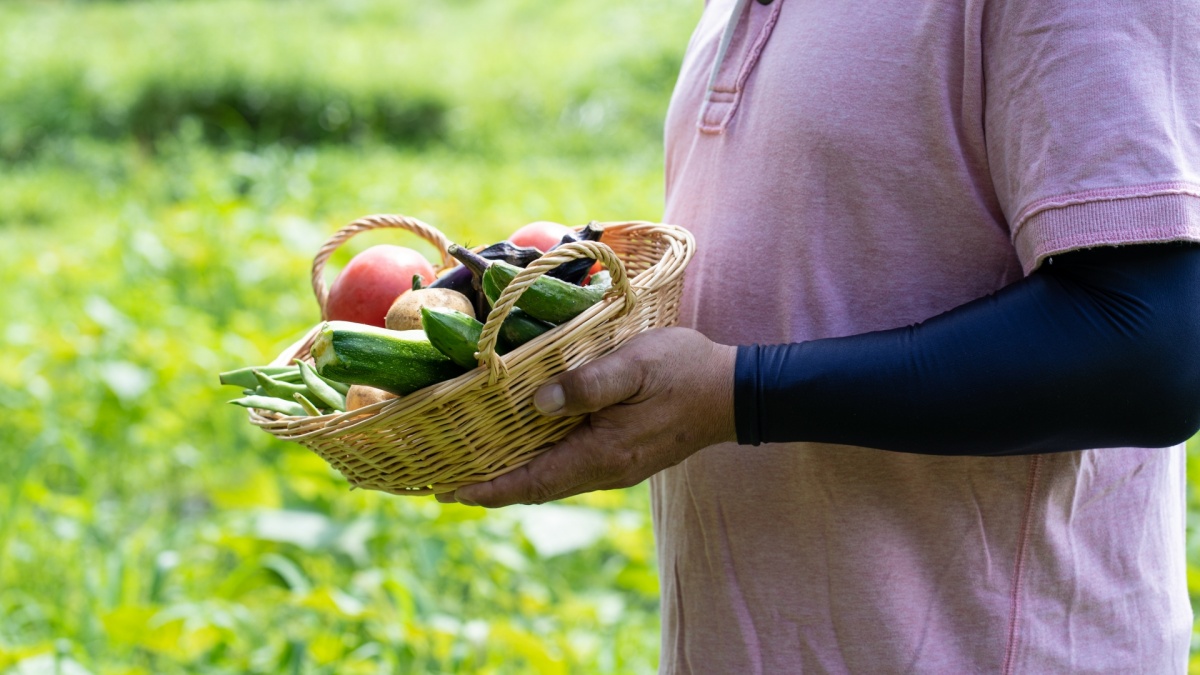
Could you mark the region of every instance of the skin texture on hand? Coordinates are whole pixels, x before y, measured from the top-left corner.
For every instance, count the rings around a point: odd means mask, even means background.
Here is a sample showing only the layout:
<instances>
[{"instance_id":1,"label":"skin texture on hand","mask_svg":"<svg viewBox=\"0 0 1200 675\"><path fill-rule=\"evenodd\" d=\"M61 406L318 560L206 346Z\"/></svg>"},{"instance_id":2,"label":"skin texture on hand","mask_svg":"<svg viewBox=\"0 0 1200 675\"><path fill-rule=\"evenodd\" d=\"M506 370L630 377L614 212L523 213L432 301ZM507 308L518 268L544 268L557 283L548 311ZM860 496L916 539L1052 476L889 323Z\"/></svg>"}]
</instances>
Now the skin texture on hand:
<instances>
[{"instance_id":1,"label":"skin texture on hand","mask_svg":"<svg viewBox=\"0 0 1200 675\"><path fill-rule=\"evenodd\" d=\"M565 373L538 389L533 402L544 415L588 415L587 419L560 442L524 466L491 481L459 488L456 492L437 495L438 501L490 507L543 503L591 491L629 487L711 445L736 440L733 399L736 347L716 344L692 329L668 328L644 332L614 352Z\"/></svg>"}]
</instances>

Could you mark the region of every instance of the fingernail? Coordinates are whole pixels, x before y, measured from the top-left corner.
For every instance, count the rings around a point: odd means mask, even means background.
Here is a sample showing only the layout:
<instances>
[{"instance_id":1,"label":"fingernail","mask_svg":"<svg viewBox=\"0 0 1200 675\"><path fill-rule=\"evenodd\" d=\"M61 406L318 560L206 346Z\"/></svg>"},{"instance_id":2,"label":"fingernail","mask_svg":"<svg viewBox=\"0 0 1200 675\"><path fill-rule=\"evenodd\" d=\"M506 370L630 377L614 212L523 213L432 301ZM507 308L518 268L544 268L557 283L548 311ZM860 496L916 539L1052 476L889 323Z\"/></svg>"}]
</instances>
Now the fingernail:
<instances>
[{"instance_id":1,"label":"fingernail","mask_svg":"<svg viewBox=\"0 0 1200 675\"><path fill-rule=\"evenodd\" d=\"M541 387L536 392L534 398L534 405L537 410L544 414L550 414L555 413L561 410L565 403L565 396L562 386L556 383L552 383Z\"/></svg>"},{"instance_id":2,"label":"fingernail","mask_svg":"<svg viewBox=\"0 0 1200 675\"><path fill-rule=\"evenodd\" d=\"M456 500L459 504L468 506L473 507L478 507L477 503L469 499L460 496L456 496Z\"/></svg>"}]
</instances>

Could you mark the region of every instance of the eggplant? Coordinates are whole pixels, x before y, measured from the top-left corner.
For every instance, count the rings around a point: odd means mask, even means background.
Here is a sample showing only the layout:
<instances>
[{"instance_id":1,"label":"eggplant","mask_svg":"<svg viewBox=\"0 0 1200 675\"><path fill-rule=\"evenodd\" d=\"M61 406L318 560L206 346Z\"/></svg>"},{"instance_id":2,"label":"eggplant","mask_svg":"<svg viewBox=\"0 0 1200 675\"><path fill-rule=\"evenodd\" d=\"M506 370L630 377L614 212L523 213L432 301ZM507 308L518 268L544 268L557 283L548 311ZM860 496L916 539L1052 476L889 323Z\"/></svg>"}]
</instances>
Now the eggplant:
<instances>
[{"instance_id":1,"label":"eggplant","mask_svg":"<svg viewBox=\"0 0 1200 675\"><path fill-rule=\"evenodd\" d=\"M478 254L482 257L489 260L500 260L521 268L527 267L531 263L543 255L541 251L534 247L518 246L506 240L483 248Z\"/></svg>"},{"instance_id":2,"label":"eggplant","mask_svg":"<svg viewBox=\"0 0 1200 675\"><path fill-rule=\"evenodd\" d=\"M481 255L463 247L453 244L451 244L447 250L450 255L462 263L462 268L466 270L472 277L481 279L483 274L492 263Z\"/></svg>"},{"instance_id":3,"label":"eggplant","mask_svg":"<svg viewBox=\"0 0 1200 675\"><path fill-rule=\"evenodd\" d=\"M462 264L438 280L440 281L455 275L455 286L446 286L466 295L473 305L476 314L481 320L489 314L489 304L482 290L482 277L487 268L492 264L491 260L466 248L452 244L447 248L448 253Z\"/></svg>"},{"instance_id":4,"label":"eggplant","mask_svg":"<svg viewBox=\"0 0 1200 675\"><path fill-rule=\"evenodd\" d=\"M547 272L549 276L578 285L582 285L595 261L589 258L579 258L562 264ZM592 221L578 231L566 234L556 247L571 243L585 241L599 241L603 233L603 228L596 221Z\"/></svg>"},{"instance_id":5,"label":"eggplant","mask_svg":"<svg viewBox=\"0 0 1200 675\"><path fill-rule=\"evenodd\" d=\"M489 304L482 291L482 276L492 261L502 261L522 269L542 256L542 252L533 247L518 246L506 240L489 246L477 252L452 244L447 251L463 264L440 277L428 287L433 288L445 288L461 293L470 299L476 311L476 317L486 317L489 311ZM546 275L577 285L582 285L595 261L589 258L581 258L566 262L548 271ZM554 248L570 243L582 241L599 241L603 233L603 227L593 220L579 230L568 233Z\"/></svg>"},{"instance_id":6,"label":"eggplant","mask_svg":"<svg viewBox=\"0 0 1200 675\"><path fill-rule=\"evenodd\" d=\"M476 311L476 316L486 316L487 304L481 291L480 280L482 276L482 268L476 276L470 266L464 263L439 278L428 287L433 288L443 288L453 290L463 294L470 300ZM452 248L483 260L501 260L510 264L523 268L543 254L534 247L517 246L506 240L489 246L476 253L452 244ZM451 255L464 262L450 250Z\"/></svg>"}]
</instances>

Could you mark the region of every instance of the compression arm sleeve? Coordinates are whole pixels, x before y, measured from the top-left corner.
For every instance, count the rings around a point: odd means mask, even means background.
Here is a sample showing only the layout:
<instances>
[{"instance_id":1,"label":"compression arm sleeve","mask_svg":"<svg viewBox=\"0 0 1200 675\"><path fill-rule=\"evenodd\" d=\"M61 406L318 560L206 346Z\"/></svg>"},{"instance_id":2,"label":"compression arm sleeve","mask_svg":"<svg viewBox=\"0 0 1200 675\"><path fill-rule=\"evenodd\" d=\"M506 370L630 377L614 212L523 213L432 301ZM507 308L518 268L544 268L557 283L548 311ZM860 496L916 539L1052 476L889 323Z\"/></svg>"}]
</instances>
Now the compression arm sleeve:
<instances>
[{"instance_id":1,"label":"compression arm sleeve","mask_svg":"<svg viewBox=\"0 0 1200 675\"><path fill-rule=\"evenodd\" d=\"M738 441L743 444L794 441L842 444L922 454L957 455L1008 455L1122 446L1164 447L1184 441L1200 428L1200 247L1173 243L1087 249L1056 256L1028 277L1004 289L913 326L858 335L783 345L738 347L735 387L735 411Z\"/></svg>"}]
</instances>

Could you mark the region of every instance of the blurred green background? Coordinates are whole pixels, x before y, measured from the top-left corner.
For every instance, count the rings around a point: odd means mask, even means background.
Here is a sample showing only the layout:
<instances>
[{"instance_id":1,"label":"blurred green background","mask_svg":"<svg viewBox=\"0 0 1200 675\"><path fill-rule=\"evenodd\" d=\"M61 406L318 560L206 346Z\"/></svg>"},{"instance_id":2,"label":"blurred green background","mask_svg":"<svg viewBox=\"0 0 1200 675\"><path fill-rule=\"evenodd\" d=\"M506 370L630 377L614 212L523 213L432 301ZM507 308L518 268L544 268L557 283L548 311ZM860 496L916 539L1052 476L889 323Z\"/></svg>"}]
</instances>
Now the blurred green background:
<instances>
[{"instance_id":1,"label":"blurred green background","mask_svg":"<svg viewBox=\"0 0 1200 675\"><path fill-rule=\"evenodd\" d=\"M491 512L355 490L309 451L256 430L216 384L217 371L269 361L318 319L307 276L316 247L340 225L370 213L404 213L432 223L461 244L489 243L529 221L654 220L661 216L661 122L684 48L702 4L695 0L503 0L211 0L70 2L9 0L0 5L0 323L0 474L0 673L644 673L655 671L658 651L657 583L645 487L578 497L552 506ZM372 243L396 243L434 252L410 234L375 231L356 238L333 258L336 266ZM1200 552L1190 536L1190 586L1200 590Z\"/></svg>"}]
</instances>

